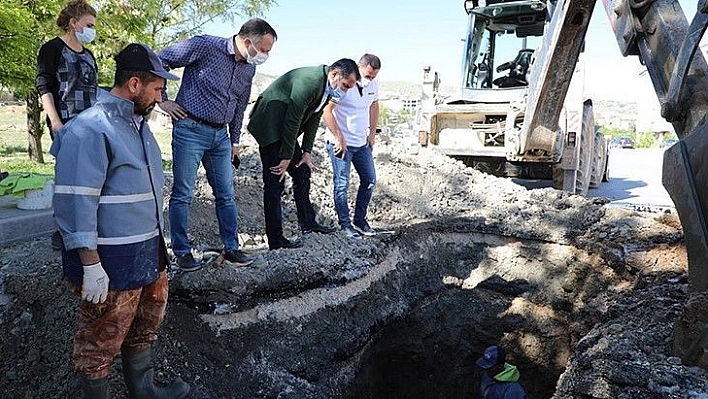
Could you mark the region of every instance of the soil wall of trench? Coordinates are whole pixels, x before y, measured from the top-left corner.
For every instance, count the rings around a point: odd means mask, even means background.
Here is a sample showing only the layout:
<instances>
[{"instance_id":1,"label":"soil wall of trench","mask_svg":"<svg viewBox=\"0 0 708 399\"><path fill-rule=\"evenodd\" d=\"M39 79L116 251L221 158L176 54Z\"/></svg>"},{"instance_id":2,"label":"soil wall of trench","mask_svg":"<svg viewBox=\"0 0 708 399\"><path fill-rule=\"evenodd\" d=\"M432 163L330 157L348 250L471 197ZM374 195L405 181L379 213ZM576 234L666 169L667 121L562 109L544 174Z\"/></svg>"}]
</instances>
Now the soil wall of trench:
<instances>
[{"instance_id":1,"label":"soil wall of trench","mask_svg":"<svg viewBox=\"0 0 708 399\"><path fill-rule=\"evenodd\" d=\"M246 148L237 182L244 249L261 254L251 268L237 268L217 257L208 268L192 273L172 272L168 313L154 348L154 362L159 383L179 376L191 384L190 398L303 398L470 397L476 395L481 375L474 362L488 345L499 343L507 348L510 362L518 366L529 397L658 398L708 398L705 370L684 365L670 354L672 324L687 297L686 263L681 231L674 217L641 214L607 207L604 203L549 190L530 191L474 171L444 157L413 157L382 150L377 156L380 177L369 217L372 225L392 232L356 242L341 235L306 234L301 249L265 251L262 230L257 156ZM60 276L59 256L48 249L48 238L0 250L0 373L0 391L9 397L76 397L76 384L70 366L71 338L76 327L77 298L69 295ZM206 255L218 244L211 197L202 180L191 213L192 240ZM334 222L328 176L313 174L313 197L322 221ZM110 378L110 392L115 398L126 396L118 359ZM297 231L290 190L284 198L285 228L289 234ZM316 150L315 161L324 166L324 158Z\"/></svg>"}]
</instances>

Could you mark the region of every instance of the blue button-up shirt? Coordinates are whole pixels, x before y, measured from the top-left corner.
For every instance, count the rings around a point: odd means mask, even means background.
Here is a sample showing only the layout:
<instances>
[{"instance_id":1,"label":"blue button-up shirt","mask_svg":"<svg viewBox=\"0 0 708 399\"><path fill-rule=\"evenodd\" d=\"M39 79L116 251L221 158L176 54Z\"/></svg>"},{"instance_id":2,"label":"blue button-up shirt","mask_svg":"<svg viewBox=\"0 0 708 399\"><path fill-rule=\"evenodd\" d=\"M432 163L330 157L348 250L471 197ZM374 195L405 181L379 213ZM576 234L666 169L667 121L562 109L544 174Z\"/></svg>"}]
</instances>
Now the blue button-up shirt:
<instances>
[{"instance_id":1,"label":"blue button-up shirt","mask_svg":"<svg viewBox=\"0 0 708 399\"><path fill-rule=\"evenodd\" d=\"M158 54L167 69L185 67L176 102L190 113L196 117L215 124L228 124L232 144L239 143L244 113L249 100L253 78L255 74L255 66L243 61L236 61L233 38L225 38L206 35L191 38L163 49ZM168 99L163 93L163 100Z\"/></svg>"}]
</instances>

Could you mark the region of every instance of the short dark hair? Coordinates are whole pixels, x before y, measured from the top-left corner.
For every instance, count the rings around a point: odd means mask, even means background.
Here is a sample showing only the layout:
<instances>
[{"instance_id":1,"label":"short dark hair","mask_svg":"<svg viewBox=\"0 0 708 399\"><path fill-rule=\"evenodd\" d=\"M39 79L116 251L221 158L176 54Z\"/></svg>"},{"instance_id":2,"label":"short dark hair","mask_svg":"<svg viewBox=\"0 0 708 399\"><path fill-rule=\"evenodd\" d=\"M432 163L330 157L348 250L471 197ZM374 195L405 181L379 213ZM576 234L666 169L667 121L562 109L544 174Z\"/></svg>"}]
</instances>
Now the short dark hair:
<instances>
[{"instance_id":1,"label":"short dark hair","mask_svg":"<svg viewBox=\"0 0 708 399\"><path fill-rule=\"evenodd\" d=\"M371 66L374 70L378 70L381 69L381 62L378 56L372 54L366 53L360 58L359 63L362 67Z\"/></svg>"},{"instance_id":2,"label":"short dark hair","mask_svg":"<svg viewBox=\"0 0 708 399\"><path fill-rule=\"evenodd\" d=\"M329 69L338 71L342 76L348 76L355 72L357 82L361 77L358 66L357 66L356 62L351 59L344 58L339 60L338 60L331 65Z\"/></svg>"},{"instance_id":3,"label":"short dark hair","mask_svg":"<svg viewBox=\"0 0 708 399\"><path fill-rule=\"evenodd\" d=\"M158 79L162 78L149 71L133 71L121 69L117 69L115 72L114 83L113 87L121 87L125 85L131 77L137 77L144 86Z\"/></svg>"},{"instance_id":4,"label":"short dark hair","mask_svg":"<svg viewBox=\"0 0 708 399\"><path fill-rule=\"evenodd\" d=\"M243 38L250 38L255 42L259 42L261 38L267 34L273 35L274 40L277 40L277 34L270 24L264 20L259 18L251 18L242 25L237 35Z\"/></svg>"}]
</instances>

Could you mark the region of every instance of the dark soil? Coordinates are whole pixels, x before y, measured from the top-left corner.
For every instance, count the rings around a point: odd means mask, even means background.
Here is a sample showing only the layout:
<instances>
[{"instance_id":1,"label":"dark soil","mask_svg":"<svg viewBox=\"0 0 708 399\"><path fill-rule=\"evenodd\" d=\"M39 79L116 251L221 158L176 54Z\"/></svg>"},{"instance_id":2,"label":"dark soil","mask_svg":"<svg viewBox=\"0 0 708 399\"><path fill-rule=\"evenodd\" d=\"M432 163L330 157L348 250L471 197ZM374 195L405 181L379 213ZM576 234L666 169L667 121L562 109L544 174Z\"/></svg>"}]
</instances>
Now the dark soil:
<instances>
[{"instance_id":1,"label":"dark soil","mask_svg":"<svg viewBox=\"0 0 708 399\"><path fill-rule=\"evenodd\" d=\"M708 398L706 370L683 365L671 352L673 324L688 297L686 256L681 228L674 214L650 214L610 207L601 199L588 199L549 189L530 190L468 168L460 163L432 153L408 154L410 146L394 141L376 146L377 186L368 219L372 226L388 233L355 241L339 233L305 235L302 249L268 251L263 232L261 168L253 139L245 136L241 167L235 177L242 246L260 256L251 268L237 268L216 255L219 244L211 189L201 176L190 214L190 233L195 249L214 260L208 268L192 273L172 272L168 313L154 348L153 363L161 384L178 376L191 384L190 398L251 398L410 397L433 398L474 397L481 373L473 364L488 344L499 343L507 347L510 362L519 366L527 393L533 398ZM49 237L0 249L0 392L7 398L80 397L70 364L72 338L77 322L78 299L69 293L61 277L60 254L49 249ZM313 173L311 197L322 223L337 225L332 202L331 168L321 146L312 154L317 168ZM287 189L283 202L286 235L299 235L291 189ZM117 360L109 383L112 397L127 397ZM353 200L358 182L355 177L349 194Z\"/></svg>"}]
</instances>

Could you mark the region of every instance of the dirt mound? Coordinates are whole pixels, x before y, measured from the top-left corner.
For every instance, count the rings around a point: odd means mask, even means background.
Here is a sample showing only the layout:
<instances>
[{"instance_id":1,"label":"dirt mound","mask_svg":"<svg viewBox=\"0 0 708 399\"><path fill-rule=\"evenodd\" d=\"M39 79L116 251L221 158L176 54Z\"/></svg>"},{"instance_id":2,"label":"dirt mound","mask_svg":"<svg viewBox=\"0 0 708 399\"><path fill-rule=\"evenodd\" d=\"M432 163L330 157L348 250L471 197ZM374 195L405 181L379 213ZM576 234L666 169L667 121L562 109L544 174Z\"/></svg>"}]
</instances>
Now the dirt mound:
<instances>
[{"instance_id":1,"label":"dirt mound","mask_svg":"<svg viewBox=\"0 0 708 399\"><path fill-rule=\"evenodd\" d=\"M179 375L192 385L192 398L315 397L466 397L475 396L481 374L473 363L487 345L501 342L522 374L521 380L531 397L660 398L708 398L705 370L684 366L670 355L673 322L687 298L686 257L681 229L675 215L649 215L607 206L603 200L591 200L550 189L530 190L467 168L454 160L425 151L410 155L410 146L397 140L375 148L378 182L368 216L371 225L388 232L369 239L352 240L339 233L330 235L308 234L301 249L268 251L263 232L261 166L253 139L246 135L241 166L235 178L243 249L261 254L252 268L237 268L217 257L209 268L193 273L171 272L171 296L167 317L155 348L157 379L164 381ZM59 254L50 252L48 238L0 250L0 333L4 338L0 347L0 389L7 397L72 397L75 389L69 358L78 300L69 295L62 282ZM220 246L211 189L201 177L191 209L190 239L207 255ZM319 139L313 155L317 169L313 172L311 197L322 223L337 225L332 200L331 167ZM286 235L299 235L291 187L282 199ZM119 373L111 374L110 391L118 397L126 395ZM354 198L358 181L354 176L349 197Z\"/></svg>"}]
</instances>

